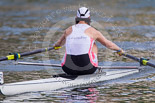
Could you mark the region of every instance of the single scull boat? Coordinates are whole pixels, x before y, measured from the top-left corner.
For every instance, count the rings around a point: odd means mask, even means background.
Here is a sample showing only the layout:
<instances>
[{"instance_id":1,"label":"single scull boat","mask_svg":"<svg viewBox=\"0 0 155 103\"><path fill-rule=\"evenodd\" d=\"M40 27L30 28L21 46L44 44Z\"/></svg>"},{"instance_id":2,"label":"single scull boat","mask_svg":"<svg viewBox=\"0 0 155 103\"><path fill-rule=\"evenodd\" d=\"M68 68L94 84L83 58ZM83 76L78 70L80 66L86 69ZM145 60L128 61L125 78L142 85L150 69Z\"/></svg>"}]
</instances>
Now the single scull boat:
<instances>
[{"instance_id":1,"label":"single scull boat","mask_svg":"<svg viewBox=\"0 0 155 103\"><path fill-rule=\"evenodd\" d=\"M139 72L139 70L137 69L119 69L117 70L112 70L100 73L97 73L89 75L76 76L62 75L56 75L52 77L54 78L42 79L38 80L34 80L22 82L12 83L4 84L0 85L0 90L1 94L6 95L14 95L24 93L30 92L45 91L55 90L67 87L80 86L86 85L90 84L104 81L118 78L135 73Z\"/></svg>"}]
</instances>

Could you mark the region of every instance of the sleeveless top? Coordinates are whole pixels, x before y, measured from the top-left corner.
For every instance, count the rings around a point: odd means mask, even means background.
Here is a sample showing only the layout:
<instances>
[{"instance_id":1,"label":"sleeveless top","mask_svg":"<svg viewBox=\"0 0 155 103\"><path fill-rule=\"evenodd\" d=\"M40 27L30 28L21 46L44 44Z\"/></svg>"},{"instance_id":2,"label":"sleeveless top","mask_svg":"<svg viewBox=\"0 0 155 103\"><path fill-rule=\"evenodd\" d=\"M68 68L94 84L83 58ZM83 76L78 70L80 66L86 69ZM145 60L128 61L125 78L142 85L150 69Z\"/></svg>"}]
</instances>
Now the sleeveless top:
<instances>
[{"instance_id":1,"label":"sleeveless top","mask_svg":"<svg viewBox=\"0 0 155 103\"><path fill-rule=\"evenodd\" d=\"M72 32L68 37L67 35L66 41L66 45L65 43L66 48L66 52L65 55L72 55L76 56L86 54L90 55L89 56L89 58L92 64L96 67L98 66L98 63L96 54L92 52L92 48L95 41L87 35L85 34L85 30L92 26L90 26L86 24L75 24L77 25L73 25L72 28ZM66 56L64 56L64 58L62 62L62 66L63 65L65 64L65 60Z\"/></svg>"},{"instance_id":2,"label":"sleeveless top","mask_svg":"<svg viewBox=\"0 0 155 103\"><path fill-rule=\"evenodd\" d=\"M91 50L93 45L92 45L94 42L94 40L90 38L90 37L85 34L85 30L89 28L90 26L86 24L75 24L77 25L73 25L72 28L72 32L68 37L67 35L66 42L66 53L72 55L77 55L86 54Z\"/></svg>"}]
</instances>

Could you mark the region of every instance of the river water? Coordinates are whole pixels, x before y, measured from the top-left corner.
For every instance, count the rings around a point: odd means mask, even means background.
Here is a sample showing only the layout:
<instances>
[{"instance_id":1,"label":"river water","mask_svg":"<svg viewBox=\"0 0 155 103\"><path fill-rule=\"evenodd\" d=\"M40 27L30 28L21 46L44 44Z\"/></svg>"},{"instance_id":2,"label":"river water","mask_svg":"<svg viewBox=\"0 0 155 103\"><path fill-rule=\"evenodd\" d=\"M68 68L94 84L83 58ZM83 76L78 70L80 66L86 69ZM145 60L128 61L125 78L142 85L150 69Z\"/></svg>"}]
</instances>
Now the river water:
<instances>
[{"instance_id":1,"label":"river water","mask_svg":"<svg viewBox=\"0 0 155 103\"><path fill-rule=\"evenodd\" d=\"M79 7L84 6L88 7L91 12L91 18L92 20L91 25L100 31L105 37L114 42L121 47L128 53L137 57L142 57L149 58L151 63L155 63L155 5L155 0L90 0L92 1L84 0L40 0L1 0L0 3L0 58L9 54L7 53L12 53L16 52L20 53L34 50L41 48L52 46L58 39L62 34L65 29L74 24L74 19L76 15L76 11ZM1 96L0 101L5 103L12 102L10 103L24 102L29 103L38 102L42 103L43 102L47 103L51 102L82 103L91 103L95 102L99 103L106 102L104 103L123 102L121 103L130 102L146 102L148 103L155 102L155 69L150 67L146 66L138 73L127 76L117 79L94 84L82 87L76 88L67 88L54 91L36 92L13 96L9 97ZM21 81L32 80L51 77L51 75L64 72L60 69L62 68L58 68L35 66L15 65L15 61L5 61L0 63L0 71L4 72L4 77L5 83L17 82ZM122 57L117 56L114 52L107 49L99 43L97 41L97 45L99 49L98 57L99 61L99 65L114 66L139 66L139 64L129 59ZM59 64L64 54L65 48L63 47L62 49L55 51L51 51L47 53L42 53L22 58L17 61L29 62L50 63Z\"/></svg>"}]
</instances>

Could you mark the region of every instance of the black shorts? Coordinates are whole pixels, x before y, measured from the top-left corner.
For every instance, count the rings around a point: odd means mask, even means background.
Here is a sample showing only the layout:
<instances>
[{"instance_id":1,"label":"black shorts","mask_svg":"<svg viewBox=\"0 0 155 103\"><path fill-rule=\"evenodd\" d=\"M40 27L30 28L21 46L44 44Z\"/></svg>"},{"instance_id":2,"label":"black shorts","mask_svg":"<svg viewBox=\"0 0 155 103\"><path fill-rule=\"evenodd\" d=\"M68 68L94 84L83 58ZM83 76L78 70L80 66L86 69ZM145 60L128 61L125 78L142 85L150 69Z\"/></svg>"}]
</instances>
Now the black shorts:
<instances>
[{"instance_id":1,"label":"black shorts","mask_svg":"<svg viewBox=\"0 0 155 103\"><path fill-rule=\"evenodd\" d=\"M89 56L88 54L84 54L82 55L77 55L79 56L73 55L66 55L66 59L65 63L62 67L63 71L69 75L80 75L93 74L97 69L97 67L93 66L91 62L90 61Z\"/></svg>"}]
</instances>

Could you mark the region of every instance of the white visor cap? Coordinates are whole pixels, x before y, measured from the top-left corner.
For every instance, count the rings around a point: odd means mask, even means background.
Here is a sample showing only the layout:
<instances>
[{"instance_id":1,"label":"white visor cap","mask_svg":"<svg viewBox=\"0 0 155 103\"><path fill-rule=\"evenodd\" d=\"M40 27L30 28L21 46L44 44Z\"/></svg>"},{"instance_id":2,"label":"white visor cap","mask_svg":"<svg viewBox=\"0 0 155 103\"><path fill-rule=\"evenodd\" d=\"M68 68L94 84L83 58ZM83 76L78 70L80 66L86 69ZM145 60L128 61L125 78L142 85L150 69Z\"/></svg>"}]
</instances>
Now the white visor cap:
<instances>
[{"instance_id":1,"label":"white visor cap","mask_svg":"<svg viewBox=\"0 0 155 103\"><path fill-rule=\"evenodd\" d=\"M77 12L77 17L82 18L86 18L90 17L90 10L89 12L88 8L84 7L82 7L78 9Z\"/></svg>"}]
</instances>

